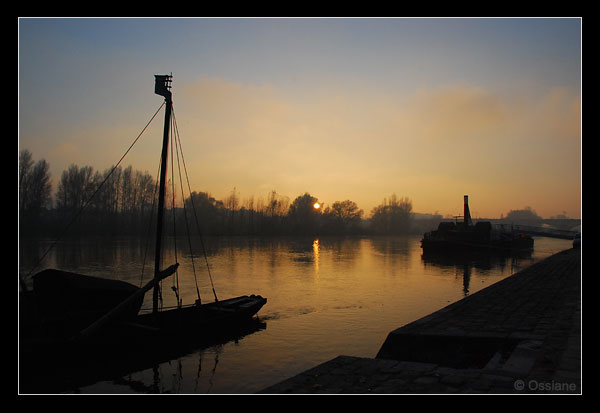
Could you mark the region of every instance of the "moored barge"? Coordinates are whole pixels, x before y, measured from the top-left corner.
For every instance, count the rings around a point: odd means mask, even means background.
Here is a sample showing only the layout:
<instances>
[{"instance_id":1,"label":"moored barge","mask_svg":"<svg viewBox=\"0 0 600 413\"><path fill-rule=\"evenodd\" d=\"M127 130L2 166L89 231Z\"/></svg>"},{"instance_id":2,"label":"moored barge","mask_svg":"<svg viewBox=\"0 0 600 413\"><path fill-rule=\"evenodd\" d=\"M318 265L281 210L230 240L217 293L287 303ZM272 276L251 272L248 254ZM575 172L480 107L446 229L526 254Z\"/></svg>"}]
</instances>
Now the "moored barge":
<instances>
[{"instance_id":1,"label":"moored barge","mask_svg":"<svg viewBox=\"0 0 600 413\"><path fill-rule=\"evenodd\" d=\"M425 233L421 243L422 252L450 252L476 250L521 251L529 251L533 249L534 242L532 237L519 231L515 231L511 225L494 224L488 221L481 221L473 224L470 214L467 195L464 195L464 213L462 222L441 222L436 230Z\"/></svg>"}]
</instances>

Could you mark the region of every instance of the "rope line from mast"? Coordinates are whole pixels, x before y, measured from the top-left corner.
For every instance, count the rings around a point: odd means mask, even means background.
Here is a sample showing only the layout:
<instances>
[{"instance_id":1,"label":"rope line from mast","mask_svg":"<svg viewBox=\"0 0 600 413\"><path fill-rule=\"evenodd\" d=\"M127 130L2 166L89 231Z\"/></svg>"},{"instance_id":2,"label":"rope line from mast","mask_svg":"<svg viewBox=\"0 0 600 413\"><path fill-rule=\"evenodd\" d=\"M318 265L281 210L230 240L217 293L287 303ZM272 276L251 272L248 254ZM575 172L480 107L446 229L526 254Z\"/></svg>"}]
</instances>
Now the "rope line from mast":
<instances>
[{"instance_id":1,"label":"rope line from mast","mask_svg":"<svg viewBox=\"0 0 600 413\"><path fill-rule=\"evenodd\" d=\"M187 210L185 206L185 199L183 187L183 182L181 172L181 167L179 155L180 147L177 142L179 139L178 130L176 127L175 121L173 121L173 131L175 132L173 135L175 138L172 146L175 146L176 150L178 170L183 208L184 218L186 226L186 232L190 254L191 261L197 295L198 299L196 303L201 304L201 298L198 286L194 260L193 253L192 245L189 228L189 224L187 216Z\"/></svg>"},{"instance_id":2,"label":"rope line from mast","mask_svg":"<svg viewBox=\"0 0 600 413\"><path fill-rule=\"evenodd\" d=\"M206 250L203 239L193 199L191 188L189 181L189 177L183 153L183 149L179 138L179 134L176 120L174 111L173 109L172 115L174 122L177 137L179 145L179 151L181 152L182 160L188 188L190 195L190 200L194 214L195 221L201 244L206 265L207 270L209 277L213 293L216 303L218 300L209 266Z\"/></svg>"},{"instance_id":3,"label":"rope line from mast","mask_svg":"<svg viewBox=\"0 0 600 413\"><path fill-rule=\"evenodd\" d=\"M133 147L151 123L165 104L164 102L157 110L132 143L116 164L107 175L94 192L84 204L75 214L59 236L57 238L48 248L42 256L29 272L26 277L28 278L38 266L39 266L46 256L58 242L66 233L72 225L91 202L112 174L117 168Z\"/></svg>"},{"instance_id":4,"label":"rope line from mast","mask_svg":"<svg viewBox=\"0 0 600 413\"><path fill-rule=\"evenodd\" d=\"M175 262L178 262L177 255L177 234L176 225L175 202L175 188L174 163L173 150L175 138L173 127L171 127L170 130L171 145L170 149L171 155L171 175L172 197L172 209L173 231L174 250L174 254ZM171 288L175 292L177 302L177 306L180 307L182 303L179 294L179 283L178 270L177 270L173 279L173 284ZM172 115L170 121L172 126L174 124ZM182 186L181 183L181 175L180 178L180 186Z\"/></svg>"}]
</instances>

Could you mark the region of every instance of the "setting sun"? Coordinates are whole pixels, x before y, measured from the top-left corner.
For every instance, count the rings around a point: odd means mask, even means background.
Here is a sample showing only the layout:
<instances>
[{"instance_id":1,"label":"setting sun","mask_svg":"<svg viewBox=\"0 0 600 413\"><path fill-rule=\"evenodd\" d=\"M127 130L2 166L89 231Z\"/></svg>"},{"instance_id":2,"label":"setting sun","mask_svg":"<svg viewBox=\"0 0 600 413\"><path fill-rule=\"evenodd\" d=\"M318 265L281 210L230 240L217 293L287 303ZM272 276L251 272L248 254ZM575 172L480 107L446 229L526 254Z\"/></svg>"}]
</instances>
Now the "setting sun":
<instances>
[{"instance_id":1,"label":"setting sun","mask_svg":"<svg viewBox=\"0 0 600 413\"><path fill-rule=\"evenodd\" d=\"M320 208L320 204L317 202L315 202L313 206L315 209L319 209Z\"/></svg>"}]
</instances>

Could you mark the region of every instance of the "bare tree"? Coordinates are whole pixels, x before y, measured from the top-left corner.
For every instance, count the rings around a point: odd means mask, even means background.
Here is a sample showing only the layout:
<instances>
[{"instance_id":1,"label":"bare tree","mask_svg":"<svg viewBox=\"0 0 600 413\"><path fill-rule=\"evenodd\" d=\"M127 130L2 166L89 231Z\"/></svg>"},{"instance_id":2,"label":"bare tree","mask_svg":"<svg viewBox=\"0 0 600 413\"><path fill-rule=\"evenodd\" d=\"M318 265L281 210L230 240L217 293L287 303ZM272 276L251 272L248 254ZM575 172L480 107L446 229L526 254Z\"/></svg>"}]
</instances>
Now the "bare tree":
<instances>
[{"instance_id":1,"label":"bare tree","mask_svg":"<svg viewBox=\"0 0 600 413\"><path fill-rule=\"evenodd\" d=\"M51 184L49 170L49 165L43 158L34 164L31 153L27 150L21 150L19 158L19 209L22 226L26 228L40 224L41 214L50 206L51 198Z\"/></svg>"},{"instance_id":2,"label":"bare tree","mask_svg":"<svg viewBox=\"0 0 600 413\"><path fill-rule=\"evenodd\" d=\"M337 234L346 234L354 232L358 232L363 212L356 203L350 200L343 201L337 201L323 211L324 225L326 232Z\"/></svg>"},{"instance_id":3,"label":"bare tree","mask_svg":"<svg viewBox=\"0 0 600 413\"><path fill-rule=\"evenodd\" d=\"M318 199L307 193L305 193L294 200L290 206L288 211L288 215L293 233L307 235L316 233L318 229L318 223L317 218L320 214L320 211L314 206Z\"/></svg>"},{"instance_id":4,"label":"bare tree","mask_svg":"<svg viewBox=\"0 0 600 413\"><path fill-rule=\"evenodd\" d=\"M33 164L32 155L28 150L21 150L19 157L19 208L21 212L25 205L30 194L28 190L30 177Z\"/></svg>"},{"instance_id":5,"label":"bare tree","mask_svg":"<svg viewBox=\"0 0 600 413\"><path fill-rule=\"evenodd\" d=\"M398 199L395 194L391 195L389 201L384 198L383 203L373 208L371 219L371 228L375 233L384 234L396 234L405 233L410 230L411 221L412 203L409 198L405 197Z\"/></svg>"}]
</instances>

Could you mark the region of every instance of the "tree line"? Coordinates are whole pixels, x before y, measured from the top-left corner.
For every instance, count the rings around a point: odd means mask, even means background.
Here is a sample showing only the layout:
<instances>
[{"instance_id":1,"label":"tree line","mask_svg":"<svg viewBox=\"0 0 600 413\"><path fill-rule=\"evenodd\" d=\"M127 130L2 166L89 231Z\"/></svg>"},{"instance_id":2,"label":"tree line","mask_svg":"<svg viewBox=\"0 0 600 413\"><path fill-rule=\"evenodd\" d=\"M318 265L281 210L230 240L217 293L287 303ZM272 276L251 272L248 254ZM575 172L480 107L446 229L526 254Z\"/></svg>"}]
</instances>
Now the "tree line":
<instances>
[{"instance_id":1,"label":"tree line","mask_svg":"<svg viewBox=\"0 0 600 413\"><path fill-rule=\"evenodd\" d=\"M71 165L61 174L55 195L51 195L52 189L48 163L44 159L34 162L29 150L21 150L19 158L19 222L21 234L36 236L54 236L69 225L68 234L105 235L111 236L122 235L146 236L155 224L157 183L149 173L135 170L130 166L96 171L90 166ZM235 188L224 200L217 200L208 193L193 191L184 200L185 208L173 193L181 193L168 182L165 203L168 209L165 218L165 233L183 235L186 226L205 235L391 235L421 231L413 219L411 199L393 194L372 210L369 218L364 218L364 211L352 200L336 201L329 205L320 205L317 198L306 192L290 202L289 198L271 190L266 199L252 197L242 200Z\"/></svg>"},{"instance_id":2,"label":"tree line","mask_svg":"<svg viewBox=\"0 0 600 413\"><path fill-rule=\"evenodd\" d=\"M155 181L148 173L135 170L130 166L126 168L112 167L102 171L96 171L90 166L80 167L72 163L61 175L55 195L51 196L52 189L48 163L43 159L34 164L31 153L27 150L21 150L19 157L19 221L21 233L27 235L50 235L69 225L77 233L133 234L139 231L143 222L147 220L151 213L152 205L154 201Z\"/></svg>"}]
</instances>

